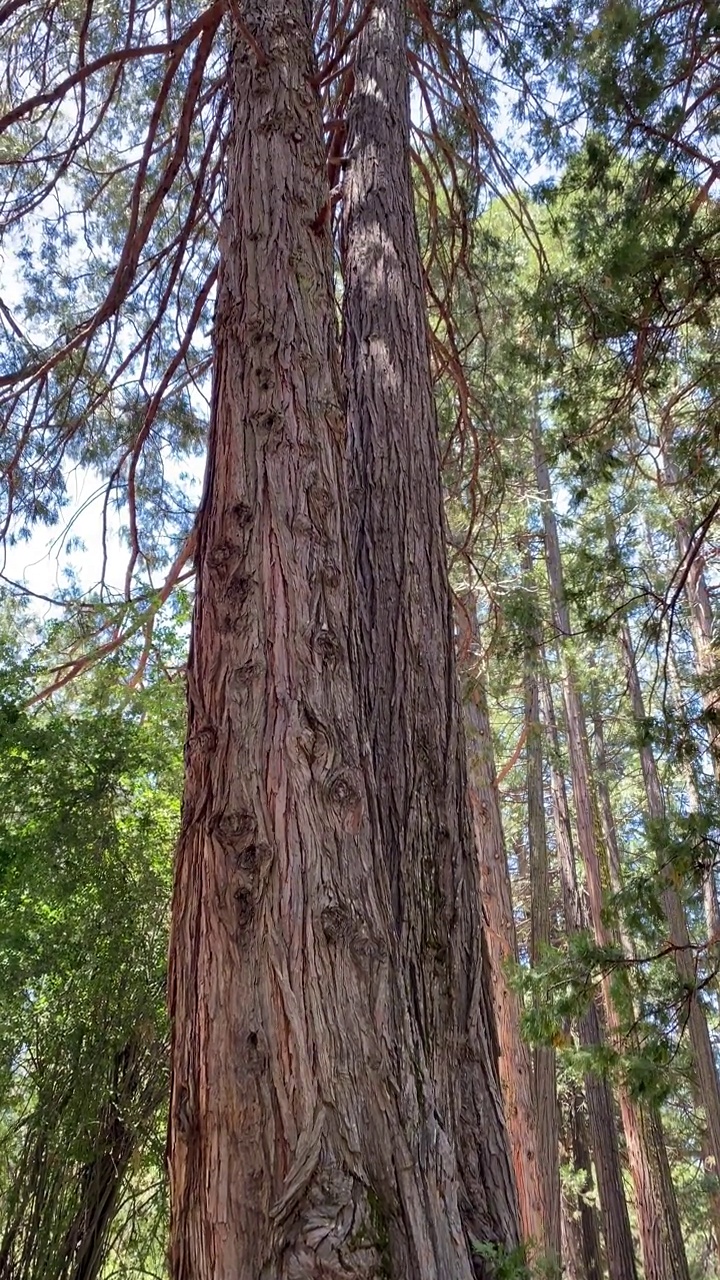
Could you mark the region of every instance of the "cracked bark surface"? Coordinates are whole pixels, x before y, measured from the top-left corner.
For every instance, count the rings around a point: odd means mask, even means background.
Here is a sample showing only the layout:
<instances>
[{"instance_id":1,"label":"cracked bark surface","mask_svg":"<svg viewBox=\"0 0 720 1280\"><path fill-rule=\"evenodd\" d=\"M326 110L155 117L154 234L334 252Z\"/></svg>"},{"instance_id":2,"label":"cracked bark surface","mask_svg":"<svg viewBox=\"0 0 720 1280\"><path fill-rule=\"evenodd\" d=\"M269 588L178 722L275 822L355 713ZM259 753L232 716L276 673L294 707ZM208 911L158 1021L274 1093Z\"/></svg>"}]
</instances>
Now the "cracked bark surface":
<instances>
[{"instance_id":1,"label":"cracked bark surface","mask_svg":"<svg viewBox=\"0 0 720 1280\"><path fill-rule=\"evenodd\" d=\"M458 1074L495 1083L490 1040L472 1039L476 1024L429 1026L418 993L435 982L437 967L419 981L398 929L368 733L356 695L356 603L345 472L345 432L329 236L317 219L328 198L319 101L314 87L309 17L304 0L238 0L243 34L233 44L230 77L232 115L215 326L214 386L206 482L198 523L197 586L188 677L189 713L182 829L176 858L169 991L173 1030L169 1155L172 1206L171 1267L174 1280L469 1280L478 1272L466 1226L513 1235L512 1199L468 1212L476 1187L458 1172L451 1093ZM486 1108L460 1116L487 1130L482 1153L498 1159L485 1184L503 1186L504 1131L492 1092ZM450 949L442 931L463 904L451 896L444 912L434 899L421 922L441 951ZM479 969L463 959L462 1000L484 1013ZM447 1046L427 1035L448 1032Z\"/></svg>"},{"instance_id":2,"label":"cracked bark surface","mask_svg":"<svg viewBox=\"0 0 720 1280\"><path fill-rule=\"evenodd\" d=\"M416 1052L427 1064L433 1101L456 1159L460 1212L468 1238L512 1244L516 1238L516 1200L496 1064L488 965L482 942L481 883L467 801L465 750L455 664L453 618L446 562L444 512L422 272L409 167L410 110L406 60L406 15L403 0L377 0L357 42L347 128L348 166L343 199L344 365L348 389L348 440L355 565L358 583L361 659L357 670L359 698L368 724L378 791L379 814L400 953L420 1036Z\"/></svg>"}]
</instances>

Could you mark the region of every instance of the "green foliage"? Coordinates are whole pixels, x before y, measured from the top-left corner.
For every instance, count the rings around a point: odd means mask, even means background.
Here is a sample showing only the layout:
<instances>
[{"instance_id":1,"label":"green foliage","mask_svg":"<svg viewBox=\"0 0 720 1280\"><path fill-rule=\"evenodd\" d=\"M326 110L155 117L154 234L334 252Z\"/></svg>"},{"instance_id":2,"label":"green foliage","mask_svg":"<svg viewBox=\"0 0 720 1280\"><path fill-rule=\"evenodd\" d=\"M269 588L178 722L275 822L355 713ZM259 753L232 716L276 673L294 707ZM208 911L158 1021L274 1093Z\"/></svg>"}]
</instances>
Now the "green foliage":
<instances>
[{"instance_id":1,"label":"green foliage","mask_svg":"<svg viewBox=\"0 0 720 1280\"><path fill-rule=\"evenodd\" d=\"M502 0L489 8L473 2L412 8L411 49L425 73L437 57L434 135L415 171L418 220L424 244L454 584L478 595L499 760L516 760L501 783L521 958L513 979L525 1002L524 1031L530 1043L557 1047L561 1077L581 1084L588 1071L624 1079L633 1097L662 1106L695 1279L713 1274L707 1243L708 1196L717 1186L703 1164L685 1029L687 996L669 957L658 868L667 871L680 894L698 956L698 987L717 1035L718 999L702 910L703 886L720 864L720 803L707 752L716 720L717 665L698 673L678 566L677 525L703 530L711 591L717 595L717 528L711 520L720 475L719 272L717 4L657 6L641 0L579 5ZM171 848L178 819L183 709L177 670L183 661L190 601L179 591L169 608L157 586L191 527L196 496L190 472L204 445L211 352L210 328L227 122L227 24L209 28L205 62L197 60L210 7L182 0L164 9L63 3L12 6L0 38L7 73L0 94L0 118L48 87L52 98L4 119L0 137L0 211L16 279L0 315L2 517L12 541L64 518L71 468L100 477L130 544L130 592L89 597L71 580L72 620L38 625L3 600L0 644L0 1271L15 1280L59 1280L86 1234L89 1187L110 1187L111 1220L100 1234L96 1262L114 1276L163 1274L166 1205L162 1170L167 1061L164 987ZM611 893L604 862L606 947L564 920L556 831L550 821L554 942L529 966L530 885L522 728L522 665L531 635L543 643L560 726L560 748L545 743L548 797L551 765L568 772L557 645L605 727L607 789L617 831L620 889ZM559 637L544 578L542 512L533 470L532 424L539 422L555 490L572 638ZM580 1049L575 1028L607 979L619 1018L617 1044ZM637 649L646 714L633 717L616 641L625 618ZM667 812L662 821L648 822L637 750L650 745L658 758ZM526 1254L485 1244L477 1252L501 1280L530 1276ZM80 30L85 65L101 60L78 96L53 102L52 89L77 66ZM37 707L32 697L79 656L78 679ZM105 661L90 672L81 659L110 639ZM678 478L670 484L659 451L669 440ZM522 196L516 172L537 182L533 201ZM566 1166L565 1183L585 1193L584 1176ZM131 52L118 75L109 63L121 49ZM185 103L191 106L186 137L176 129Z\"/></svg>"},{"instance_id":2,"label":"green foliage","mask_svg":"<svg viewBox=\"0 0 720 1280\"><path fill-rule=\"evenodd\" d=\"M69 1249L98 1263L113 1255L113 1275L129 1275L141 1264L147 1276L162 1274L165 1245L164 1122L167 1088L167 1040L165 978L171 851L178 822L183 708L180 688L159 676L129 698L100 672L74 688L71 696L31 710L22 707L30 683L29 662L5 666L0 697L0 1205L0 1252L11 1274L39 1280L65 1277ZM109 1213L103 1230L93 1240L90 1223L104 1201Z\"/></svg>"},{"instance_id":3,"label":"green foliage","mask_svg":"<svg viewBox=\"0 0 720 1280\"><path fill-rule=\"evenodd\" d=\"M487 1242L480 1242L475 1244L474 1251L487 1265L494 1280L529 1280L532 1274L527 1261L527 1249L521 1245L509 1251L503 1246Z\"/></svg>"},{"instance_id":4,"label":"green foliage","mask_svg":"<svg viewBox=\"0 0 720 1280\"><path fill-rule=\"evenodd\" d=\"M530 1259L530 1245L526 1243L509 1250L503 1246L487 1242L482 1242L474 1244L474 1252L483 1259L493 1280L558 1280L559 1272L557 1261L535 1255Z\"/></svg>"}]
</instances>

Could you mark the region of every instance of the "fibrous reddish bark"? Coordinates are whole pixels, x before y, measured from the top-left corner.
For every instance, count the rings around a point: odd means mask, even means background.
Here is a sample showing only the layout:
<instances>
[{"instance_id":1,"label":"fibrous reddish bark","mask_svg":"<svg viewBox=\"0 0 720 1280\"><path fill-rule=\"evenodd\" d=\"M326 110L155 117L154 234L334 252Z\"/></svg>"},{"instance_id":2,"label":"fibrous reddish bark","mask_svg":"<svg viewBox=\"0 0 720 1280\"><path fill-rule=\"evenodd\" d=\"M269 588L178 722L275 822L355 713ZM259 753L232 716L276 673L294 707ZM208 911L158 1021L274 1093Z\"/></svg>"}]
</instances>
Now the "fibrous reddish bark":
<instances>
[{"instance_id":1,"label":"fibrous reddish bark","mask_svg":"<svg viewBox=\"0 0 720 1280\"><path fill-rule=\"evenodd\" d=\"M470 1280L475 1272L470 1223L478 1240L515 1238L512 1201L488 1029L471 1021L466 1039L433 1043L419 993L431 977L413 972L398 927L367 733L356 695L356 602L345 476L345 433L335 323L330 240L321 213L328 201L319 101L314 87L309 15L304 0L237 0L232 9L241 24L233 46L229 83L233 112L220 249L212 416L205 489L198 522L196 599L188 677L189 715L183 819L176 864L170 967L173 1075L169 1143L173 1280L367 1280L388 1274L399 1280ZM446 1083L454 1071L489 1083L467 1145L496 1161L474 1181L455 1156L456 1124ZM442 954L458 903L429 901L423 925ZM464 1016L484 1013L477 966L469 964L458 996Z\"/></svg>"},{"instance_id":2,"label":"fibrous reddish bark","mask_svg":"<svg viewBox=\"0 0 720 1280\"><path fill-rule=\"evenodd\" d=\"M357 42L347 123L348 164L343 195L344 364L348 388L349 463L362 654L356 687L370 731L382 834L400 953L433 1083L433 1105L457 1158L462 1188L461 1212L468 1236L511 1244L516 1238L515 1194L493 1049L494 1033L487 961L482 952L481 886L467 802L464 740L457 687L436 418L430 372L426 308L409 164L410 107L406 60L406 15L403 0L376 0Z\"/></svg>"},{"instance_id":3,"label":"fibrous reddish bark","mask_svg":"<svg viewBox=\"0 0 720 1280\"><path fill-rule=\"evenodd\" d=\"M481 674L471 660L475 603L467 600L468 617L460 619L460 653L465 655L463 689L468 765L468 787L482 881L484 923L491 974L492 994L499 1049L499 1071L517 1190L522 1236L539 1256L548 1255L549 1245L536 1131L536 1107L530 1049L521 1034L522 1005L519 996L509 982L509 966L517 962L516 938L510 881L499 800L486 695Z\"/></svg>"}]
</instances>

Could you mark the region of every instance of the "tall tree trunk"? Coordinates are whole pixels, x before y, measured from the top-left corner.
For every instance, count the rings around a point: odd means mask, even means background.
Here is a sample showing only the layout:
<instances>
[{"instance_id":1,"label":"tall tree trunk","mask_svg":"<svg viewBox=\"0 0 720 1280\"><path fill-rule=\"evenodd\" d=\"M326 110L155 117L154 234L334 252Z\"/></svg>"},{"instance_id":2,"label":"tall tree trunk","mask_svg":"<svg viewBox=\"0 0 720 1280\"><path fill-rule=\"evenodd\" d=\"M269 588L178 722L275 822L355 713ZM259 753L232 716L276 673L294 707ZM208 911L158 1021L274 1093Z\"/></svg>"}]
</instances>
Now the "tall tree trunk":
<instances>
[{"instance_id":1,"label":"tall tree trunk","mask_svg":"<svg viewBox=\"0 0 720 1280\"><path fill-rule=\"evenodd\" d=\"M367 719L378 790L378 807L401 959L407 974L435 1089L431 1104L447 1141L456 1150L463 1189L462 1218L469 1237L511 1244L516 1238L516 1199L493 1047L494 1031L487 956L483 954L480 874L467 801L465 748L455 666L453 618L446 562L445 528L435 408L431 381L426 310L409 161L410 112L406 49L406 15L403 0L376 0L356 44L354 82L347 118L349 162L343 195L344 363L348 389L348 445L362 656L358 672L358 694Z\"/></svg>"},{"instance_id":2,"label":"tall tree trunk","mask_svg":"<svg viewBox=\"0 0 720 1280\"><path fill-rule=\"evenodd\" d=\"M679 979L687 1005L687 1019L699 1097L706 1117L708 1143L715 1170L720 1170L720 1086L706 1013L697 988L698 976L684 908L676 886L676 873L657 855L661 889L660 898ZM652 746L642 737L639 748L649 822L658 838L666 823L665 799ZM627 620L622 622L620 637L633 715L641 734L645 723L645 709L632 640Z\"/></svg>"},{"instance_id":3,"label":"tall tree trunk","mask_svg":"<svg viewBox=\"0 0 720 1280\"><path fill-rule=\"evenodd\" d=\"M174 1280L369 1280L385 1273L397 1280L471 1280L474 1271L466 1229L473 1202L478 1239L514 1240L512 1188L477 963L462 975L456 1000L469 1024L465 1041L444 1025L442 1044L429 1043L422 982L399 938L368 743L354 688L356 605L345 476L344 439L329 236L322 217L329 195L306 0L238 0L229 80L232 108L215 327L214 389L205 489L198 522L197 587L188 677L189 713L183 817L176 863L169 981L173 1036L169 1156L172 1200L171 1263ZM421 927L440 953L463 903L459 884L456 899L425 897ZM457 1122L482 1138L477 1183L458 1173L454 1148ZM463 1073L477 1084L477 1109L451 1113L446 1081ZM396 768L404 773L412 763L398 755Z\"/></svg>"},{"instance_id":4,"label":"tall tree trunk","mask_svg":"<svg viewBox=\"0 0 720 1280\"><path fill-rule=\"evenodd\" d=\"M528 836L530 877L531 962L538 964L551 941L550 882L545 808L542 730L540 720L538 673L540 645L536 629L533 625L527 638L524 656L524 713L526 737ZM538 1045L534 1051L535 1093L538 1121L538 1145L545 1210L548 1256L560 1259L560 1225L559 1131L556 1074L556 1052L552 1046ZM523 576L527 587L532 594L532 564L526 552Z\"/></svg>"},{"instance_id":5,"label":"tall tree trunk","mask_svg":"<svg viewBox=\"0 0 720 1280\"><path fill-rule=\"evenodd\" d=\"M567 649L571 632L563 580L559 541L553 509L548 467L543 450L538 421L532 426L537 484L542 503L547 568L557 630L563 641L563 690L579 846L584 866L593 933L599 946L607 946L612 940L603 915L602 845L599 837L600 827L592 785L586 722L575 669ZM676 1200L671 1181L667 1176L667 1162L661 1135L658 1131L659 1117L633 1099L622 1079L618 1085L618 1094L635 1194L635 1202L646 1280L688 1280L687 1262L684 1253ZM607 977L602 984L608 1031L617 1043L622 1030Z\"/></svg>"},{"instance_id":6,"label":"tall tree trunk","mask_svg":"<svg viewBox=\"0 0 720 1280\"><path fill-rule=\"evenodd\" d=\"M565 1271L572 1280L602 1280L603 1270L597 1212L588 1198L593 1188L591 1160L583 1098L580 1088L571 1083L564 1128L564 1147L575 1175L584 1174L584 1181L577 1192L567 1186L563 1186L562 1247Z\"/></svg>"},{"instance_id":7,"label":"tall tree trunk","mask_svg":"<svg viewBox=\"0 0 720 1280\"><path fill-rule=\"evenodd\" d=\"M608 858L609 875L613 894L619 894L623 887L623 878L618 837L607 778L607 762L603 727L596 696L596 689L592 691L594 741L597 785L602 831ZM658 1154L657 1175L663 1181L665 1198L670 1202L676 1199L669 1162L667 1158L659 1113L653 1110L648 1112L647 1127L649 1138ZM671 1237L671 1244L676 1256L684 1256L684 1245L678 1217L672 1216L668 1222L668 1231L676 1234ZM630 960L635 956L632 941L621 922L618 931L624 955ZM639 1015L637 1003L633 1001L636 1019ZM677 904L684 921L684 913L678 898ZM667 908L663 894L663 905Z\"/></svg>"},{"instance_id":8,"label":"tall tree trunk","mask_svg":"<svg viewBox=\"0 0 720 1280\"><path fill-rule=\"evenodd\" d=\"M608 1079L588 1072L584 1080L590 1138L597 1179L608 1268L609 1280L636 1280L637 1274L633 1241L624 1189L613 1097ZM550 683L546 671L541 667L541 699L543 716L550 739L551 786L557 850L560 869L566 927L569 935L578 934L588 928L585 906L578 887L571 821L564 775L561 767L560 745ZM576 1032L582 1047L591 1050L599 1049L604 1041L597 1009L594 1002L580 1021ZM585 1229L586 1249L589 1253L589 1270L599 1267L592 1250L593 1232L588 1225Z\"/></svg>"},{"instance_id":9,"label":"tall tree trunk","mask_svg":"<svg viewBox=\"0 0 720 1280\"><path fill-rule=\"evenodd\" d=\"M704 847L705 857L702 878L703 901L708 951L708 967L716 972L720 964L720 902L718 898L715 869L716 859L715 850L707 842ZM688 809L691 814L699 814L701 805L695 763L687 760L684 765L684 778ZM678 713L682 714L684 709L684 701L680 677L671 644L667 645L667 661L672 690ZM718 985L713 980L712 987Z\"/></svg>"},{"instance_id":10,"label":"tall tree trunk","mask_svg":"<svg viewBox=\"0 0 720 1280\"><path fill-rule=\"evenodd\" d=\"M697 675L704 707L708 736L709 749L716 781L720 786L720 674L713 645L713 615L711 599L704 572L703 556L692 547L690 530L686 519L681 516L674 516L676 541L683 569L683 584L690 615L691 632L696 661ZM679 480L669 441L661 441L662 461L666 484L672 489L678 485Z\"/></svg>"},{"instance_id":11,"label":"tall tree trunk","mask_svg":"<svg viewBox=\"0 0 720 1280\"><path fill-rule=\"evenodd\" d=\"M459 618L459 650L462 655L463 699L467 745L469 795L482 881L484 921L490 967L492 995L499 1048L499 1071L517 1191L522 1235L543 1256L549 1248L536 1129L536 1110L530 1049L521 1036L522 1003L508 979L508 965L517 962L515 923L486 695L482 675L472 657L476 601L466 600L467 614Z\"/></svg>"}]
</instances>

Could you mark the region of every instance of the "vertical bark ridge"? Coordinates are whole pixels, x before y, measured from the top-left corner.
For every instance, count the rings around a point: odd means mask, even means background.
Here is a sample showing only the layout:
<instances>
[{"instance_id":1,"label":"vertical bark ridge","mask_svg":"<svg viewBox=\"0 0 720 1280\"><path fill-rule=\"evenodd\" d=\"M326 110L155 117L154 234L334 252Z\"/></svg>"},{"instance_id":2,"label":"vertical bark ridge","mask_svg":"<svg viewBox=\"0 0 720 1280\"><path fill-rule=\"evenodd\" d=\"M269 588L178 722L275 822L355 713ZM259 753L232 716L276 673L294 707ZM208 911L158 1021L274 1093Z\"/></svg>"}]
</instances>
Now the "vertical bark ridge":
<instances>
[{"instance_id":1,"label":"vertical bark ridge","mask_svg":"<svg viewBox=\"0 0 720 1280\"><path fill-rule=\"evenodd\" d=\"M352 669L357 666L355 585L345 473L345 432L329 236L318 217L328 200L319 98L314 88L310 18L305 0L239 0L229 79L233 110L220 245L212 416L205 487L198 525L197 586L188 676L189 714L182 827L176 858L169 986L173 1030L170 1132L173 1280L468 1280L475 1271L461 1213L452 1128L433 1089L415 975L407 979L391 902L367 731L358 710ZM488 1143L502 1171L504 1131L488 1107Z\"/></svg>"},{"instance_id":2,"label":"vertical bark ridge","mask_svg":"<svg viewBox=\"0 0 720 1280\"><path fill-rule=\"evenodd\" d=\"M362 653L358 690L367 718L378 787L380 820L402 962L409 975L438 1116L459 1156L463 1218L469 1237L511 1245L517 1237L515 1195L493 1049L494 1035L487 966L482 950L479 872L467 805L463 734L456 684L452 615L445 552L445 525L422 274L409 168L409 95L406 65L406 15L403 0L377 0L356 44L353 89L347 118L349 163L343 196L344 362L348 386L349 462Z\"/></svg>"}]
</instances>

